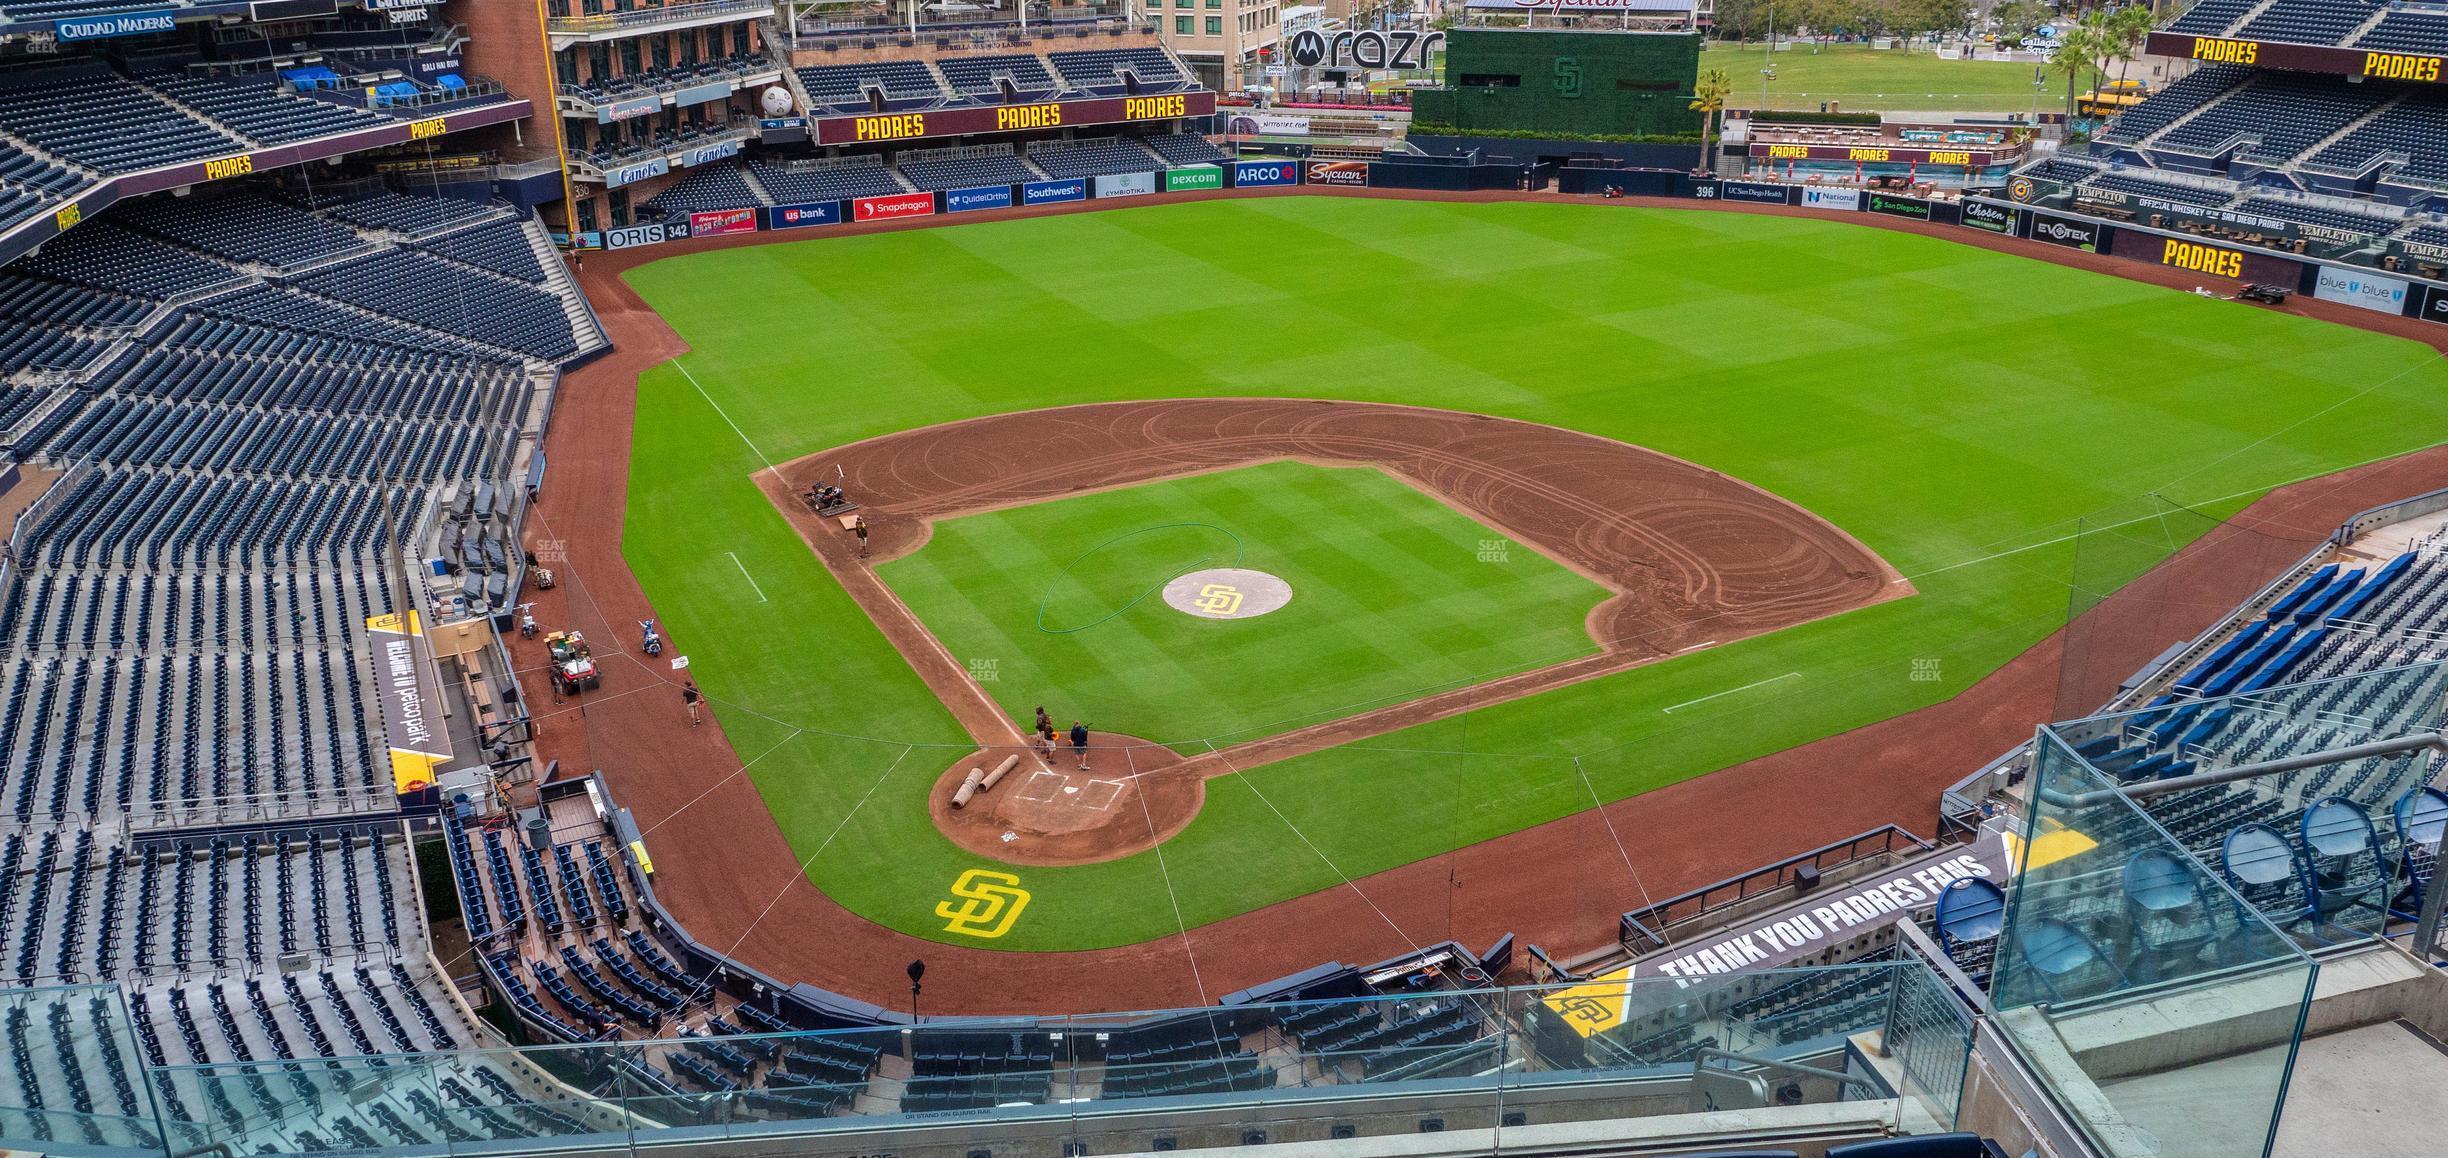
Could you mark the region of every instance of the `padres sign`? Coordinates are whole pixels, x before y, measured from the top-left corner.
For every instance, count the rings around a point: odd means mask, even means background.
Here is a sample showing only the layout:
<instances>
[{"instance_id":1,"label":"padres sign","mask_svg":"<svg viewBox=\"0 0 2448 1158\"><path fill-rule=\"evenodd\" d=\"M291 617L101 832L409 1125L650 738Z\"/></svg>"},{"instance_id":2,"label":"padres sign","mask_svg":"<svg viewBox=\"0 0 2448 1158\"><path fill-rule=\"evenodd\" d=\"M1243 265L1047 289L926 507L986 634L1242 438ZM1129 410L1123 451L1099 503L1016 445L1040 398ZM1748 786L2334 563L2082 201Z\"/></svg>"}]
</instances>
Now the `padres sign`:
<instances>
[{"instance_id":1,"label":"padres sign","mask_svg":"<svg viewBox=\"0 0 2448 1158\"><path fill-rule=\"evenodd\" d=\"M938 902L934 910L936 916L947 920L946 931L983 939L1000 938L1009 932L1031 899L1031 894L1019 886L1019 878L1013 874L983 869L971 869L962 873L949 889L953 899Z\"/></svg>"}]
</instances>

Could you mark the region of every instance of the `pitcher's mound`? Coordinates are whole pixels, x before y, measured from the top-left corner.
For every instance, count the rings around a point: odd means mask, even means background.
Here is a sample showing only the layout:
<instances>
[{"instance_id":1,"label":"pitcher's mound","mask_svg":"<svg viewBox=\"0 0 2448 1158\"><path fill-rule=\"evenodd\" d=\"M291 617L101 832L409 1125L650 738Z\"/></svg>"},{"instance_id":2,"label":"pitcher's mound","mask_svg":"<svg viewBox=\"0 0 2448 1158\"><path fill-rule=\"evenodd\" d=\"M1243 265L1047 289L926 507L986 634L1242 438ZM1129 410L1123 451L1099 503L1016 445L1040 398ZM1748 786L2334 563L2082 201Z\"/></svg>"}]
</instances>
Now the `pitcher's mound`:
<instances>
[{"instance_id":1,"label":"pitcher's mound","mask_svg":"<svg viewBox=\"0 0 2448 1158\"><path fill-rule=\"evenodd\" d=\"M929 811L939 829L959 846L996 860L1019 864L1061 866L1116 860L1153 847L1186 827L1204 802L1202 768L1170 749L1130 737L1098 733L1092 744L1086 770L1068 745L1060 746L1050 764L1028 748L989 748L962 758L940 775L929 796ZM991 774L1015 757L993 787L977 791L965 807L953 807L952 799L973 769Z\"/></svg>"}]
</instances>

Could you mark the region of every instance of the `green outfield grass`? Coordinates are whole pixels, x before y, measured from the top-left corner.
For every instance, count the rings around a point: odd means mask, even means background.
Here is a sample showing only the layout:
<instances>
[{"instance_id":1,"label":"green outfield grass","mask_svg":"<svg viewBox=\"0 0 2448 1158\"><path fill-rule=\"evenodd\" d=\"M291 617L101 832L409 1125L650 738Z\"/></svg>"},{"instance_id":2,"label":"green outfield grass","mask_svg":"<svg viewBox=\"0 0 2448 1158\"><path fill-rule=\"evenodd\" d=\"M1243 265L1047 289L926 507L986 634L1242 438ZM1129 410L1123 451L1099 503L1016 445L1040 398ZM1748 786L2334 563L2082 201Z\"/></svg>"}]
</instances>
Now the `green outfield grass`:
<instances>
[{"instance_id":1,"label":"green outfield grass","mask_svg":"<svg viewBox=\"0 0 2448 1158\"><path fill-rule=\"evenodd\" d=\"M2035 102L2034 65L2028 63L1946 60L1926 48L1878 50L1859 44L1816 45L1799 40L1773 54L1774 79L1768 83L1766 105L1761 104L1762 70L1772 58L1762 44L1740 45L1712 41L1703 48L1701 68L1724 70L1733 82L1730 107L1813 110L1832 100L1848 111L1951 111L2030 112ZM2049 73L2036 95L2040 111L2063 111L2065 86L2062 76Z\"/></svg>"},{"instance_id":2,"label":"green outfield grass","mask_svg":"<svg viewBox=\"0 0 2448 1158\"><path fill-rule=\"evenodd\" d=\"M1062 718L1085 717L1097 728L1200 752L1204 741L1235 743L1417 697L1422 686L1458 687L1596 652L1583 622L1609 591L1520 545L1482 559L1480 548L1497 533L1380 472L1279 461L943 521L921 550L878 571L955 657L994 676L980 685L1018 721L1044 703ZM1290 583L1294 600L1273 614L1238 620L1202 620L1170 607L1155 591L1177 575L1214 566L1264 570Z\"/></svg>"},{"instance_id":3,"label":"green outfield grass","mask_svg":"<svg viewBox=\"0 0 2448 1158\"><path fill-rule=\"evenodd\" d=\"M624 551L816 885L865 917L925 938L1028 951L1141 942L1412 861L1921 707L1958 692L2063 624L2079 529L2121 523L2119 565L2173 550L2205 524L2161 518L2172 501L2222 516L2271 486L2432 444L2448 426L2448 368L2420 345L1929 238L1829 220L1601 205L1416 203L1352 198L1270 197L1127 209L730 249L655 263L629 275L694 351L641 378ZM1493 413L1644 445L1763 486L1848 530L1913 580L1917 595L1211 782L1202 814L1162 851L1080 869L1015 869L1035 898L1008 937L980 943L947 932L932 907L975 857L935 833L922 794L966 748L961 731L750 480L763 465L892 431L1014 410L1155 396L1322 396ZM1639 899L1594 889L1580 904L1628 907ZM1623 833L1637 864L1658 834Z\"/></svg>"}]
</instances>

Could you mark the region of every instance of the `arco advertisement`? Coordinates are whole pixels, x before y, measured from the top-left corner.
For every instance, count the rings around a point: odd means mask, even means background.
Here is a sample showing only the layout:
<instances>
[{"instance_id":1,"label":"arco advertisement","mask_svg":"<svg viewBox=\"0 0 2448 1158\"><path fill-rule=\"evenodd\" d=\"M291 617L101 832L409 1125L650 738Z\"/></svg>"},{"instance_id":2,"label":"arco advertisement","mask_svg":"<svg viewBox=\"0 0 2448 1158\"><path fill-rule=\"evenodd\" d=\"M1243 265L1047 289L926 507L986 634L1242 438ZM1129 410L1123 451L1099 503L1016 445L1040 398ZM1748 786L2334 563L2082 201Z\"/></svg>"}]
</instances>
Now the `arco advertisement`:
<instances>
[{"instance_id":1,"label":"arco advertisement","mask_svg":"<svg viewBox=\"0 0 2448 1158\"><path fill-rule=\"evenodd\" d=\"M1300 172L1297 161L1239 161L1232 165L1232 183L1234 187L1295 186L1300 183Z\"/></svg>"}]
</instances>

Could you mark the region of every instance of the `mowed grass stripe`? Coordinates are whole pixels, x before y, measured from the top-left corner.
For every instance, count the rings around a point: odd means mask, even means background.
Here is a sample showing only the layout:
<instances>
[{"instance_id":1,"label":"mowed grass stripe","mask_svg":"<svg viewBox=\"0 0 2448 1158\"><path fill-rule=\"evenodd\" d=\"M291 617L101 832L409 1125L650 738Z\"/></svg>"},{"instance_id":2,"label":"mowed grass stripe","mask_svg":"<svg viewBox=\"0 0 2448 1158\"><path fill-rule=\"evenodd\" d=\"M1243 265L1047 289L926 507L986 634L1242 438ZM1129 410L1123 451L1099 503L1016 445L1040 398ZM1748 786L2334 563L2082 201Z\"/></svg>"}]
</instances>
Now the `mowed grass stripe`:
<instances>
[{"instance_id":1,"label":"mowed grass stripe","mask_svg":"<svg viewBox=\"0 0 2448 1158\"><path fill-rule=\"evenodd\" d=\"M1059 715L1198 752L1205 741L1253 739L1318 719L1320 711L1397 702L1493 671L1520 670L1595 649L1580 624L1606 591L1541 557L1484 565L1473 554L1488 529L1378 471L1275 462L944 521L923 549L880 570L955 656L994 661L986 690L1018 718L1043 703ZM1290 606L1245 622L1200 620L1153 598L1133 599L1201 565L1240 565L1278 575L1294 588ZM1111 605L1066 613L1082 629L1059 633L1013 627L1033 622L1048 586L1070 595L1096 591ZM1237 551L1135 550L1187 532L1184 523L1206 524L1240 540ZM1456 624L1505 623L1503 634L1445 630ZM1438 544L1442 563L1427 559L1422 541Z\"/></svg>"},{"instance_id":2,"label":"mowed grass stripe","mask_svg":"<svg viewBox=\"0 0 2448 1158\"><path fill-rule=\"evenodd\" d=\"M1827 220L1589 205L1412 203L1292 197L1168 206L733 249L657 263L629 276L690 344L695 377L777 459L899 430L1017 409L1158 397L1253 395L1423 404L1547 423L1655 448L1756 484L1835 522L1917 580L1920 595L1259 771L1253 781L1346 872L1373 872L1588 807L1569 754L1611 800L1892 716L1955 694L2062 623L2079 554L2064 535L2156 509L2149 493L2226 513L2262 487L2434 444L2448 427L2448 373L2419 345L1955 244ZM743 757L801 727L954 747L962 734L748 481L757 461L675 370L642 376L624 552L710 693ZM1255 797L1217 784L1201 817L1166 849L1185 916L1195 925L1336 882ZM877 795L852 826L874 825L871 860L823 856L809 877L859 913L912 934L953 941L931 909L960 870L977 863L934 833L920 798ZM1063 950L1170 936L1175 916L1148 857L1088 869L1021 871L1038 900L1000 948ZM857 741L794 742L756 765L759 788L795 818L792 793L857 798L877 774ZM1659 709L1797 670L1799 677L1666 715ZM1404 752L1468 747L1476 779ZM772 597L757 605L724 569L735 550ZM826 827L813 812L783 827L805 856ZM1938 660L1940 680L1912 681L1914 660ZM2210 525L2197 518L2170 531L2175 547Z\"/></svg>"}]
</instances>

